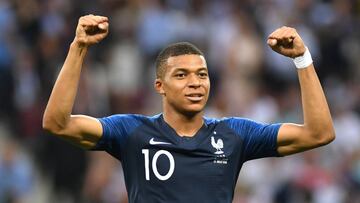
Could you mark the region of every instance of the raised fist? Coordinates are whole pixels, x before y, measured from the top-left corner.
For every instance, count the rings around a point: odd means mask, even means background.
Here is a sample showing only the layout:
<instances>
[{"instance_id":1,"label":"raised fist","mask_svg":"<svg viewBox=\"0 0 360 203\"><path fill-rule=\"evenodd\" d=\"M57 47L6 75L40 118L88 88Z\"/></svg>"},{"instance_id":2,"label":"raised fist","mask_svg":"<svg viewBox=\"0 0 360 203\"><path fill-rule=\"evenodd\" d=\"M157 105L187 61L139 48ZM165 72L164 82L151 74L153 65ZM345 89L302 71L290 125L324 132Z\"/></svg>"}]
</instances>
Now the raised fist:
<instances>
[{"instance_id":1,"label":"raised fist","mask_svg":"<svg viewBox=\"0 0 360 203\"><path fill-rule=\"evenodd\" d=\"M74 41L76 43L81 46L88 46L99 42L107 36L109 27L108 19L107 17L94 15L90 14L92 15L88 15L80 17L78 23L76 30L76 35Z\"/></svg>"},{"instance_id":2,"label":"raised fist","mask_svg":"<svg viewBox=\"0 0 360 203\"><path fill-rule=\"evenodd\" d=\"M297 32L296 29L289 27L284 26L282 27L277 29L272 33L268 36L267 44L271 47L271 49L280 54L289 57L294 58L303 55L306 49L303 41Z\"/></svg>"}]
</instances>

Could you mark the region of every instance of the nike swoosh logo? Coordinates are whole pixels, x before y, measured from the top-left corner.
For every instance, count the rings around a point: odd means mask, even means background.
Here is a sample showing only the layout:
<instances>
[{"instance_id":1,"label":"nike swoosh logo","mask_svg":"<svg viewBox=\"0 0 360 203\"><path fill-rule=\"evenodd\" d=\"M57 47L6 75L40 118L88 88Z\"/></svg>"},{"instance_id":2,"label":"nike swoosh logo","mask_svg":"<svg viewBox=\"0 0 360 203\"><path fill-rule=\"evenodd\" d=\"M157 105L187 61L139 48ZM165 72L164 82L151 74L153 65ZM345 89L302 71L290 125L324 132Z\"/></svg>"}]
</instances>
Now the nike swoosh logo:
<instances>
[{"instance_id":1,"label":"nike swoosh logo","mask_svg":"<svg viewBox=\"0 0 360 203\"><path fill-rule=\"evenodd\" d=\"M149 142L150 145L166 144L168 145L172 143L157 141L155 141L154 138L151 138Z\"/></svg>"}]
</instances>

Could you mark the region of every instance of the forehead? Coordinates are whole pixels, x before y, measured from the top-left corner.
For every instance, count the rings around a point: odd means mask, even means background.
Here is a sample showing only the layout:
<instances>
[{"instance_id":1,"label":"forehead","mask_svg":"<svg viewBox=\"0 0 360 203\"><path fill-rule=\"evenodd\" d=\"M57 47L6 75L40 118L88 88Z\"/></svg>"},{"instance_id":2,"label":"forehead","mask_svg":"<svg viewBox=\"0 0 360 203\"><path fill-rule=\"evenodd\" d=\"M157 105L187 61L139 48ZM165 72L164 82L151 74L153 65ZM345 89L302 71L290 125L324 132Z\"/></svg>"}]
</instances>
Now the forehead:
<instances>
[{"instance_id":1,"label":"forehead","mask_svg":"<svg viewBox=\"0 0 360 203\"><path fill-rule=\"evenodd\" d=\"M167 60L167 68L170 72L170 70L174 70L177 68L185 69L202 68L207 68L205 59L203 56L199 55L195 55L191 54L192 55L182 55L170 57Z\"/></svg>"}]
</instances>

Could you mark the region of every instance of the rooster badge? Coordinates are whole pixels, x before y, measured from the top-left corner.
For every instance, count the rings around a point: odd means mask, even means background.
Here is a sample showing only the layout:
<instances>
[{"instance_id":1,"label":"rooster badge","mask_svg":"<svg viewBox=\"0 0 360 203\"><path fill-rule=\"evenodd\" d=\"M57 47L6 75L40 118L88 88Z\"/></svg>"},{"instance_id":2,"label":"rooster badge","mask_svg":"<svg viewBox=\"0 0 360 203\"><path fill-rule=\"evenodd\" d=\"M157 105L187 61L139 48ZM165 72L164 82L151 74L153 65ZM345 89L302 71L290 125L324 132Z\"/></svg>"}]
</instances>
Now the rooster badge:
<instances>
[{"instance_id":1,"label":"rooster badge","mask_svg":"<svg viewBox=\"0 0 360 203\"><path fill-rule=\"evenodd\" d=\"M215 139L212 135L211 139L211 143L212 145L216 150L215 154L221 154L225 153L221 150L224 146L223 147L223 143L222 139L218 139L216 143L215 140Z\"/></svg>"}]
</instances>

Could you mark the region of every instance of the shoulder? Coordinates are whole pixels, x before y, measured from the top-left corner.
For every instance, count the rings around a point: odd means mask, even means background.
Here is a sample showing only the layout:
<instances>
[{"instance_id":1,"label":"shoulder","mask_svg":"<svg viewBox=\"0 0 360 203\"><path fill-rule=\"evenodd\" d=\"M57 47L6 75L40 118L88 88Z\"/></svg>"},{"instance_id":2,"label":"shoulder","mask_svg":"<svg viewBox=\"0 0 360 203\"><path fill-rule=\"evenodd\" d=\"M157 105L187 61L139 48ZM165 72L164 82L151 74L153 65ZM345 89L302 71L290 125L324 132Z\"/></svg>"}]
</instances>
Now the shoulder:
<instances>
[{"instance_id":1,"label":"shoulder","mask_svg":"<svg viewBox=\"0 0 360 203\"><path fill-rule=\"evenodd\" d=\"M224 124L232 128L241 127L239 126L253 123L259 123L247 118L237 117L230 117L216 118L212 118L204 117L205 123L209 125L214 124Z\"/></svg>"},{"instance_id":2,"label":"shoulder","mask_svg":"<svg viewBox=\"0 0 360 203\"><path fill-rule=\"evenodd\" d=\"M204 118L206 125L210 126L213 125L220 127L222 129L228 129L236 133L237 134L242 133L248 129L257 126L255 125L259 125L259 123L254 121L250 119L239 117L225 117L221 118Z\"/></svg>"},{"instance_id":3,"label":"shoulder","mask_svg":"<svg viewBox=\"0 0 360 203\"><path fill-rule=\"evenodd\" d=\"M148 116L137 114L116 114L101 118L98 119L104 127L117 128L121 128L127 131L137 128L139 126L146 124L152 123L161 115Z\"/></svg>"},{"instance_id":4,"label":"shoulder","mask_svg":"<svg viewBox=\"0 0 360 203\"><path fill-rule=\"evenodd\" d=\"M248 118L238 117L226 117L221 120L232 128L244 127L250 125L262 124L262 123L252 120Z\"/></svg>"},{"instance_id":5,"label":"shoulder","mask_svg":"<svg viewBox=\"0 0 360 203\"><path fill-rule=\"evenodd\" d=\"M147 116L139 114L115 114L105 117L99 118L100 121L120 122L128 122L134 124L139 124L145 122L152 122L158 118L159 116L160 115L148 116Z\"/></svg>"},{"instance_id":6,"label":"shoulder","mask_svg":"<svg viewBox=\"0 0 360 203\"><path fill-rule=\"evenodd\" d=\"M239 135L246 136L246 135L257 134L260 132L264 132L269 128L276 127L276 125L269 124L252 120L252 119L240 117L225 117L221 119L216 120L218 121L217 122L221 123L234 132Z\"/></svg>"}]
</instances>

